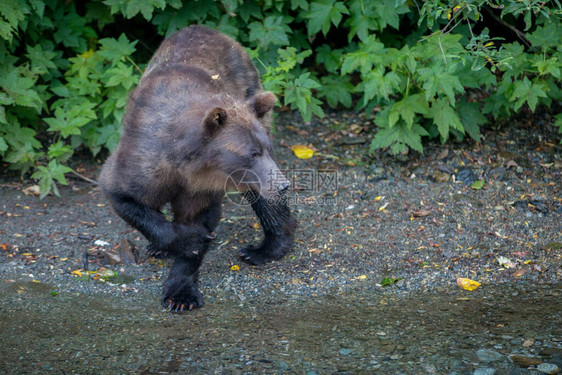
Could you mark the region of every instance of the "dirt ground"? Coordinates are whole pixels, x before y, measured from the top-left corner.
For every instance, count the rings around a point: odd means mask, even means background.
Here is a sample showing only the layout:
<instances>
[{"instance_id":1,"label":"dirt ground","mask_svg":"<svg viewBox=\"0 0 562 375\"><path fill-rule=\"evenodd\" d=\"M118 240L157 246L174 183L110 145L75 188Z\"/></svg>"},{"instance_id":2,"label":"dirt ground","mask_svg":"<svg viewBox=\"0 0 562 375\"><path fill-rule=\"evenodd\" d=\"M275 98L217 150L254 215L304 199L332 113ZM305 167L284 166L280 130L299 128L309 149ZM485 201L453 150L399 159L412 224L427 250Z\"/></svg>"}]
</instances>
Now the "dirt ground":
<instances>
[{"instance_id":1,"label":"dirt ground","mask_svg":"<svg viewBox=\"0 0 562 375\"><path fill-rule=\"evenodd\" d=\"M481 145L470 141L428 145L423 156L413 152L393 158L382 150L367 157L369 121L358 115L335 114L307 125L287 112L276 119L276 158L293 182L292 205L300 223L294 250L281 261L254 268L238 260L237 250L261 238L260 227L250 208L232 194L225 199L217 237L201 269L201 288L206 300L203 308L184 314L167 313L159 304L161 287L169 266L166 261L146 257L146 241L116 216L96 186L70 177L68 187L60 188L62 199L51 195L42 200L23 192L34 182L17 178L3 170L0 175L0 373L260 373L517 374L562 372L562 223L562 147L548 117L522 116L507 127L486 130ZM87 177L96 178L102 161L76 161L75 169ZM298 143L316 149L312 159L298 159L290 148ZM457 285L457 278L467 278L482 283L475 291L465 290Z\"/></svg>"}]
</instances>

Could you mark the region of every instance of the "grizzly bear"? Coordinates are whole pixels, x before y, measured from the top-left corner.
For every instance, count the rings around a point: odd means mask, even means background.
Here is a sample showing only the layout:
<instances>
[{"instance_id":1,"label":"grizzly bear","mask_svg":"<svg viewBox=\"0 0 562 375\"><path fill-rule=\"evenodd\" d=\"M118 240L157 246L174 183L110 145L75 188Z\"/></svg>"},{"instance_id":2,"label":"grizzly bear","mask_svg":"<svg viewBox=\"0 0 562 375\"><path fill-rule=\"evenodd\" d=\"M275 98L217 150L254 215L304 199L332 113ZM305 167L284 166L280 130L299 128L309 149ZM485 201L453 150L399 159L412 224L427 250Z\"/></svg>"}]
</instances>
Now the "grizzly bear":
<instances>
[{"instance_id":1,"label":"grizzly bear","mask_svg":"<svg viewBox=\"0 0 562 375\"><path fill-rule=\"evenodd\" d=\"M222 201L226 190L237 190L244 194L260 221L264 232L264 239L260 244L247 246L239 254L244 261L256 265L279 259L291 248L297 224L286 202L285 193L290 184L272 158L272 144L268 136L271 111L277 100L271 92L264 92L257 70L239 43L218 32L203 26L190 26L166 38L154 55L129 99L123 122L123 131L117 148L104 164L99 181L102 190L119 216L142 233L149 242L148 255L173 258L173 265L164 286L162 304L172 311L190 310L202 306L202 296L198 288L198 270L214 236L214 230L220 219ZM160 210L168 203L172 206L173 221L167 220Z\"/></svg>"}]
</instances>

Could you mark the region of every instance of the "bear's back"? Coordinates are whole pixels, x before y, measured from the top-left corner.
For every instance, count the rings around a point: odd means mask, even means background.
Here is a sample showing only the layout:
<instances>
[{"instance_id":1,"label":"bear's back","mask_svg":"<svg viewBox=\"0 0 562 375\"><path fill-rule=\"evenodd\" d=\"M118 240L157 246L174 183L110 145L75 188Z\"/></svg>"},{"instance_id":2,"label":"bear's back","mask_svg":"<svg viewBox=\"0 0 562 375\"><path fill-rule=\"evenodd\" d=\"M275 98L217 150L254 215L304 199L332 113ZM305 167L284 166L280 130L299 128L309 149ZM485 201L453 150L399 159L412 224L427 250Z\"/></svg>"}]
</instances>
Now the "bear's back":
<instances>
[{"instance_id":1,"label":"bear's back","mask_svg":"<svg viewBox=\"0 0 562 375\"><path fill-rule=\"evenodd\" d=\"M220 91L240 100L247 99L263 90L257 70L240 44L219 32L200 25L193 25L178 31L165 39L152 58L141 80L141 84L157 71L165 71L173 66L191 67L206 72L213 81Z\"/></svg>"}]
</instances>

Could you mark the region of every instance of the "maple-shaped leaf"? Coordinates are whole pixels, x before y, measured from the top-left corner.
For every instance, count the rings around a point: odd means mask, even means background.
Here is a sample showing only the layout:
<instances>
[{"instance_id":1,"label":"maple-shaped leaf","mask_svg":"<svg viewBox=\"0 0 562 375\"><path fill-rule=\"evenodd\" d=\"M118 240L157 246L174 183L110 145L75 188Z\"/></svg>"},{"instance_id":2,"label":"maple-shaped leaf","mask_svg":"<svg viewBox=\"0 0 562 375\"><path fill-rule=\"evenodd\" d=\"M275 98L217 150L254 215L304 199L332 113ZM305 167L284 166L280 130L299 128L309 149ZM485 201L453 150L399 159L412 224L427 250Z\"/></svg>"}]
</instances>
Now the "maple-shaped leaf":
<instances>
[{"instance_id":1,"label":"maple-shaped leaf","mask_svg":"<svg viewBox=\"0 0 562 375\"><path fill-rule=\"evenodd\" d=\"M423 114L427 114L429 107L428 103L425 99L423 94L419 93L419 94L410 95L406 97L399 101L394 102L391 107L389 114L389 126L392 126L397 123L400 117L405 121L408 127L412 126L414 122L414 117L416 113Z\"/></svg>"},{"instance_id":2,"label":"maple-shaped leaf","mask_svg":"<svg viewBox=\"0 0 562 375\"><path fill-rule=\"evenodd\" d=\"M514 109L517 111L526 101L530 109L534 112L535 109L540 97L548 98L546 92L550 90L548 86L544 81L535 80L532 82L525 76L523 80L515 81L514 84L514 89L512 94L510 98L510 102L516 100Z\"/></svg>"},{"instance_id":3,"label":"maple-shaped leaf","mask_svg":"<svg viewBox=\"0 0 562 375\"><path fill-rule=\"evenodd\" d=\"M99 40L101 47L99 53L103 57L110 61L114 61L115 63L123 58L123 57L132 55L136 50L135 46L138 41L129 42L128 38L122 33L118 39L112 38L104 38Z\"/></svg>"},{"instance_id":4,"label":"maple-shaped leaf","mask_svg":"<svg viewBox=\"0 0 562 375\"><path fill-rule=\"evenodd\" d=\"M392 71L385 73L385 70L382 66L374 69L368 74L365 77L362 84L364 91L364 103L366 104L372 99L376 97L380 99L387 99L393 94L400 90L401 77Z\"/></svg>"},{"instance_id":5,"label":"maple-shaped leaf","mask_svg":"<svg viewBox=\"0 0 562 375\"><path fill-rule=\"evenodd\" d=\"M289 41L288 34L292 32L286 21L285 22L282 16L268 16L261 22L253 22L248 26L249 30L249 41L257 41L264 49L271 44L276 45L288 45Z\"/></svg>"},{"instance_id":6,"label":"maple-shaped leaf","mask_svg":"<svg viewBox=\"0 0 562 375\"><path fill-rule=\"evenodd\" d=\"M371 152L379 148L390 147L392 152L395 154L405 151L407 146L419 152L423 152L423 147L421 141L421 136L427 136L428 134L426 130L418 124L414 124L409 128L403 121L397 122L397 124L390 128L380 128L373 139L370 146L370 152Z\"/></svg>"},{"instance_id":7,"label":"maple-shaped leaf","mask_svg":"<svg viewBox=\"0 0 562 375\"><path fill-rule=\"evenodd\" d=\"M425 91L425 96L428 101L439 94L445 94L448 98L451 105L455 105L455 93L462 93L465 91L457 75L443 70L441 66L435 65L430 68L420 68L418 71L420 75L419 81L422 81L422 86Z\"/></svg>"},{"instance_id":8,"label":"maple-shaped leaf","mask_svg":"<svg viewBox=\"0 0 562 375\"><path fill-rule=\"evenodd\" d=\"M64 165L60 164L54 159L49 162L48 166L38 166L37 171L33 173L31 177L34 179L39 180L40 194L40 199L44 198L52 189L55 195L60 196L56 183L57 182L63 185L67 185L67 182L65 176L66 173L72 172L72 169Z\"/></svg>"},{"instance_id":9,"label":"maple-shaped leaf","mask_svg":"<svg viewBox=\"0 0 562 375\"><path fill-rule=\"evenodd\" d=\"M480 143L481 138L480 127L482 125L487 121L486 117L482 114L481 105L477 103L468 102L464 100L460 100L457 104L462 124L465 131L469 134L471 138Z\"/></svg>"},{"instance_id":10,"label":"maple-shaped leaf","mask_svg":"<svg viewBox=\"0 0 562 375\"><path fill-rule=\"evenodd\" d=\"M458 114L454 108L450 106L449 102L444 98L439 98L433 102L429 109L428 114L434 121L437 126L443 141L447 140L449 135L450 129L455 129L464 134L464 129L460 120Z\"/></svg>"},{"instance_id":11,"label":"maple-shaped leaf","mask_svg":"<svg viewBox=\"0 0 562 375\"><path fill-rule=\"evenodd\" d=\"M307 25L309 37L310 36L320 31L322 31L325 36L330 29L331 25L338 26L341 21L344 14L349 14L348 9L342 1L330 0L316 0L311 3L308 11L303 12L304 17L308 19Z\"/></svg>"}]
</instances>

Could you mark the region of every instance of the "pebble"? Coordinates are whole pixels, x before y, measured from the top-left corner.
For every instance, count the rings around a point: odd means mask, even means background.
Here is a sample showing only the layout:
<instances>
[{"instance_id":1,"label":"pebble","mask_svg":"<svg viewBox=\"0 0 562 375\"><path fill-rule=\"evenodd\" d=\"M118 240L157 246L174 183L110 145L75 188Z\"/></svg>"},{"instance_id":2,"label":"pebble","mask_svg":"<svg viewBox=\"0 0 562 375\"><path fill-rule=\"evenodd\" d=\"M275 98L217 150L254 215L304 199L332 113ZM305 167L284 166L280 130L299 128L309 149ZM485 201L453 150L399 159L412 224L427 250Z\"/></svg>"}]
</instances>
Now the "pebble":
<instances>
[{"instance_id":1,"label":"pebble","mask_svg":"<svg viewBox=\"0 0 562 375\"><path fill-rule=\"evenodd\" d=\"M542 363L537 366L537 370L538 370L543 373L548 374L555 374L559 373L560 370L557 365L548 363Z\"/></svg>"},{"instance_id":2,"label":"pebble","mask_svg":"<svg viewBox=\"0 0 562 375\"><path fill-rule=\"evenodd\" d=\"M474 370L473 375L492 375L496 373L496 369L488 367L484 368L478 368Z\"/></svg>"},{"instance_id":3,"label":"pebble","mask_svg":"<svg viewBox=\"0 0 562 375\"><path fill-rule=\"evenodd\" d=\"M480 361L488 363L502 360L504 357L503 355L493 350L487 349L479 349L476 353L477 356Z\"/></svg>"},{"instance_id":4,"label":"pebble","mask_svg":"<svg viewBox=\"0 0 562 375\"><path fill-rule=\"evenodd\" d=\"M528 367L532 365L538 365L542 363L543 362L541 357L534 356L528 355L515 354L511 354L508 358L513 363L521 367Z\"/></svg>"}]
</instances>

